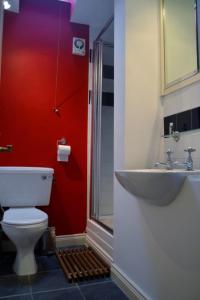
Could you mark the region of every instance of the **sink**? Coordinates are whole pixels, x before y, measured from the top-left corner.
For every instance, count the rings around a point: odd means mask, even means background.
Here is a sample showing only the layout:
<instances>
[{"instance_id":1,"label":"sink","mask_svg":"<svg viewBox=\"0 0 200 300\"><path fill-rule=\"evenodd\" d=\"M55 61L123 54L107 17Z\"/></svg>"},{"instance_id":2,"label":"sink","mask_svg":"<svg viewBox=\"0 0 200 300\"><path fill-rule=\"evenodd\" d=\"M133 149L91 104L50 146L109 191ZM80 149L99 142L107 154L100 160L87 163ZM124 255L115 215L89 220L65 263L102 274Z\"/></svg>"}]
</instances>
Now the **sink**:
<instances>
[{"instance_id":1,"label":"sink","mask_svg":"<svg viewBox=\"0 0 200 300\"><path fill-rule=\"evenodd\" d=\"M185 180L188 176L195 175L200 175L200 170L188 171L180 169L171 170L157 169L143 169L139 170L119 170L115 172L117 178L121 185L130 193L138 197L146 200L150 203L158 206L162 206L170 204L176 197L180 191L183 185Z\"/></svg>"}]
</instances>

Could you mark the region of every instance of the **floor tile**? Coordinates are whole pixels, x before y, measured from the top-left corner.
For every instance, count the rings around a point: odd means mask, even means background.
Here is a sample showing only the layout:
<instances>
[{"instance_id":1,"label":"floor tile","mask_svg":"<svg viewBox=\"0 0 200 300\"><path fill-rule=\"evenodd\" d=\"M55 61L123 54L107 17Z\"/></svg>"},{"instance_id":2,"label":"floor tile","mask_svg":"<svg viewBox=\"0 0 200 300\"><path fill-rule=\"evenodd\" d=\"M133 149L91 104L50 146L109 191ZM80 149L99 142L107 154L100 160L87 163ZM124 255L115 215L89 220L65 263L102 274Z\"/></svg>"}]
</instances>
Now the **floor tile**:
<instances>
[{"instance_id":1,"label":"floor tile","mask_svg":"<svg viewBox=\"0 0 200 300\"><path fill-rule=\"evenodd\" d=\"M30 278L31 288L33 293L37 292L48 291L66 288L72 287L75 284L70 284L61 270L53 270L55 271L43 272L39 273L35 275L30 276Z\"/></svg>"},{"instance_id":2,"label":"floor tile","mask_svg":"<svg viewBox=\"0 0 200 300\"><path fill-rule=\"evenodd\" d=\"M0 297L2 297L14 295L28 294L30 292L30 288L29 284L28 277L20 277L13 275L11 276L0 277Z\"/></svg>"},{"instance_id":3,"label":"floor tile","mask_svg":"<svg viewBox=\"0 0 200 300\"><path fill-rule=\"evenodd\" d=\"M110 277L79 282L78 284L70 284L61 269L55 255L48 256L36 256L38 267L38 273L35 275L23 277L19 277L15 275L9 275L14 273L13 272L12 268L15 257L13 254L6 254L0 257L0 300L47 300L45 299L52 300L92 300L126 300L128 299L118 287L113 282Z\"/></svg>"},{"instance_id":4,"label":"floor tile","mask_svg":"<svg viewBox=\"0 0 200 300\"><path fill-rule=\"evenodd\" d=\"M38 272L46 271L51 270L55 270L60 268L59 263L55 255L51 255L49 256L36 256L36 259L38 267ZM13 266L15 259L16 254L14 253L9 253L7 254L3 254L0 258L0 276L2 276L14 274L13 267Z\"/></svg>"},{"instance_id":5,"label":"floor tile","mask_svg":"<svg viewBox=\"0 0 200 300\"><path fill-rule=\"evenodd\" d=\"M13 274L14 274L13 267L13 266L15 259L16 254L14 253L11 253L7 254L2 254L0 258L0 276L8 275Z\"/></svg>"},{"instance_id":6,"label":"floor tile","mask_svg":"<svg viewBox=\"0 0 200 300\"><path fill-rule=\"evenodd\" d=\"M86 300L128 300L128 299L118 287L112 282L103 282L105 283L94 284L82 286L80 286L81 291L84 296Z\"/></svg>"},{"instance_id":7,"label":"floor tile","mask_svg":"<svg viewBox=\"0 0 200 300\"><path fill-rule=\"evenodd\" d=\"M55 255L52 255L48 256L36 256L36 260L38 265L38 272L51 270L55 270L60 268L59 263Z\"/></svg>"},{"instance_id":8,"label":"floor tile","mask_svg":"<svg viewBox=\"0 0 200 300\"><path fill-rule=\"evenodd\" d=\"M56 291L48 292L43 293L33 294L33 300L47 300L45 299L52 300L83 300L84 298L82 297L80 292L78 288L76 287L72 287L74 288L69 288L65 290Z\"/></svg>"}]
</instances>

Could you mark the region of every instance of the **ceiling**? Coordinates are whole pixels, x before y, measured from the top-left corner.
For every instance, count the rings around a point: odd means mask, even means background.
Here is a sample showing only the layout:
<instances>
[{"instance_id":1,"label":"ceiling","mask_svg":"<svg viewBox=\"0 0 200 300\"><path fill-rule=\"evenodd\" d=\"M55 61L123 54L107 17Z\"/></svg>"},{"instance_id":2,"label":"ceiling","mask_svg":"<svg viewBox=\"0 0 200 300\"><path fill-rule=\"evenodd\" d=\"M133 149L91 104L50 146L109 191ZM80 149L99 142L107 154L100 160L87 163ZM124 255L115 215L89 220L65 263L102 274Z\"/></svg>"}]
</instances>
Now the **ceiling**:
<instances>
[{"instance_id":1,"label":"ceiling","mask_svg":"<svg viewBox=\"0 0 200 300\"><path fill-rule=\"evenodd\" d=\"M101 39L105 42L108 42L114 44L114 22L112 22L106 31L101 35Z\"/></svg>"},{"instance_id":2,"label":"ceiling","mask_svg":"<svg viewBox=\"0 0 200 300\"><path fill-rule=\"evenodd\" d=\"M77 23L86 24L90 26L90 35L91 41L95 40L98 35L110 18L110 17L114 15L114 0L76 0L72 14L71 21Z\"/></svg>"}]
</instances>

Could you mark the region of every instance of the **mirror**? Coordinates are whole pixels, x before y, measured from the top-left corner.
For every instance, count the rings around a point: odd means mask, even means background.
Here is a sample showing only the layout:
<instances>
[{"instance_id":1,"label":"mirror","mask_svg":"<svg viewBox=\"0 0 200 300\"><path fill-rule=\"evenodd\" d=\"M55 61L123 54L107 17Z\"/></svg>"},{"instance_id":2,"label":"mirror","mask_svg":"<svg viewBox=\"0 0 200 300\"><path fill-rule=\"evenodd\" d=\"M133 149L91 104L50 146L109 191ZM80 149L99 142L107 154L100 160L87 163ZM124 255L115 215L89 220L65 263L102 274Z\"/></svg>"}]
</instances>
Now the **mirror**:
<instances>
[{"instance_id":1,"label":"mirror","mask_svg":"<svg viewBox=\"0 0 200 300\"><path fill-rule=\"evenodd\" d=\"M162 94L165 95L176 90L194 82L200 79L198 59L198 54L197 13L197 0L161 0L161 14L162 36L162 67L163 71L162 86Z\"/></svg>"}]
</instances>

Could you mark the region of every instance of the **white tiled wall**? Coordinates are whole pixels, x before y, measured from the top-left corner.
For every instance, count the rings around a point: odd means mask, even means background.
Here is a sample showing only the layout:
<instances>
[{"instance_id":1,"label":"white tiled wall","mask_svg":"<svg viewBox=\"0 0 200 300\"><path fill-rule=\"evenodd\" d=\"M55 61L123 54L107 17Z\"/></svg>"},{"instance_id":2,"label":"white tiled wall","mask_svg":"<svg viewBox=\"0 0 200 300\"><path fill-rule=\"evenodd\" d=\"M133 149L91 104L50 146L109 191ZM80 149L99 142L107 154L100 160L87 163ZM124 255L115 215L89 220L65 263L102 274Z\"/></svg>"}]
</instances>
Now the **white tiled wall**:
<instances>
[{"instance_id":1,"label":"white tiled wall","mask_svg":"<svg viewBox=\"0 0 200 300\"><path fill-rule=\"evenodd\" d=\"M184 111L190 109L200 106L200 82L198 82L173 93L162 98L164 111L164 116L166 116ZM194 147L197 151L193 153L194 168L200 168L200 130L195 130L181 133L181 137L179 142L175 142L172 138L165 139L164 143L165 147L165 151L170 147L174 152L173 156L174 160L177 160L183 162L187 156L187 153L184 152L184 149L190 146Z\"/></svg>"},{"instance_id":2,"label":"white tiled wall","mask_svg":"<svg viewBox=\"0 0 200 300\"><path fill-rule=\"evenodd\" d=\"M103 92L113 93L114 89L114 81L111 79L104 78L103 81Z\"/></svg>"},{"instance_id":3,"label":"white tiled wall","mask_svg":"<svg viewBox=\"0 0 200 300\"><path fill-rule=\"evenodd\" d=\"M101 150L101 189L100 187L101 192L101 196L99 206L99 212L100 216L113 215L113 173L114 165L113 156L114 148L113 150L114 138L113 136L114 132L114 107L108 106L102 106L102 138L101 143L102 147Z\"/></svg>"},{"instance_id":4,"label":"white tiled wall","mask_svg":"<svg viewBox=\"0 0 200 300\"><path fill-rule=\"evenodd\" d=\"M200 83L198 82L191 85L189 86L179 90L173 93L163 97L162 102L163 100L164 110L164 116L166 116L183 111L200 106Z\"/></svg>"},{"instance_id":5,"label":"white tiled wall","mask_svg":"<svg viewBox=\"0 0 200 300\"><path fill-rule=\"evenodd\" d=\"M112 66L114 66L114 51L113 47L105 46L104 45L103 52L103 65ZM102 86L103 88L103 92L113 93L114 91L114 81L113 79L103 78L103 82Z\"/></svg>"},{"instance_id":6,"label":"white tiled wall","mask_svg":"<svg viewBox=\"0 0 200 300\"><path fill-rule=\"evenodd\" d=\"M101 192L101 196L99 206L99 212L100 216L104 216L113 215L113 181L114 159L113 160L114 152L114 106L102 106L102 119L101 142L101 186L100 188ZM105 65L114 66L114 49L111 47L103 47L103 64ZM103 78L103 84L102 86L103 92L114 93L114 79L109 79Z\"/></svg>"},{"instance_id":7,"label":"white tiled wall","mask_svg":"<svg viewBox=\"0 0 200 300\"><path fill-rule=\"evenodd\" d=\"M114 66L114 62L113 49L112 47L104 47L103 52L103 63L106 65Z\"/></svg>"}]
</instances>

